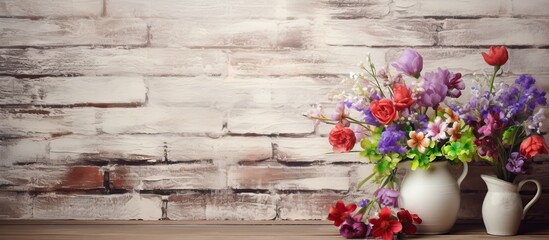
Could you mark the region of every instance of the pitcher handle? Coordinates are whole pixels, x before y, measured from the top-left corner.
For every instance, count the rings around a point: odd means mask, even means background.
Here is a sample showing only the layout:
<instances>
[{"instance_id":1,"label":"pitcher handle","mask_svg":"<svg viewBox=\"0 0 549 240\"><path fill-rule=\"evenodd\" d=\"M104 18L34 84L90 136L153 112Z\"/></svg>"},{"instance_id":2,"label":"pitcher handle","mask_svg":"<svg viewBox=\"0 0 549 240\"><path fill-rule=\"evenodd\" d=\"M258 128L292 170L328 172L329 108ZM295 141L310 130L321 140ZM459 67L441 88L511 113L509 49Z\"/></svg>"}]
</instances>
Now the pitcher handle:
<instances>
[{"instance_id":1,"label":"pitcher handle","mask_svg":"<svg viewBox=\"0 0 549 240\"><path fill-rule=\"evenodd\" d=\"M526 205L523 210L522 217L521 219L523 219L526 213L536 201L540 198L541 192L541 185L539 182L539 181L531 179L525 179L521 181L520 181L518 185L518 191L520 191L524 184L528 182L533 182L537 187L537 191L535 195L532 200L529 201Z\"/></svg>"},{"instance_id":2,"label":"pitcher handle","mask_svg":"<svg viewBox=\"0 0 549 240\"><path fill-rule=\"evenodd\" d=\"M462 182L465 178L468 173L468 165L465 161L463 164L463 169L462 173L457 180L458 186L459 188Z\"/></svg>"}]
</instances>

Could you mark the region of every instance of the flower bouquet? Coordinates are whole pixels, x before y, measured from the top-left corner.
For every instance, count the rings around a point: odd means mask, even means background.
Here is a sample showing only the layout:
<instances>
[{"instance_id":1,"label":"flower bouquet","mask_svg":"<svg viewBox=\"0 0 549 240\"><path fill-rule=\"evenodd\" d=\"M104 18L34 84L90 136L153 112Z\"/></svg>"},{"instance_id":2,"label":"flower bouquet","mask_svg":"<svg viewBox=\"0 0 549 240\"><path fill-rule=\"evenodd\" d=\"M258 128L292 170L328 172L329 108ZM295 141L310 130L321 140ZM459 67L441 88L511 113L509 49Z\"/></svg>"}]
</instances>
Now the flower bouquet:
<instances>
[{"instance_id":1,"label":"flower bouquet","mask_svg":"<svg viewBox=\"0 0 549 240\"><path fill-rule=\"evenodd\" d=\"M480 175L489 188L482 207L482 215L488 233L496 235L513 235L517 233L522 218L535 201L539 198L541 191L540 183L535 180L525 179L521 181L517 185L513 183L518 175L526 173L531 166L532 158L538 154L548 154L548 147L540 131L544 117L543 108L547 103L545 92L535 87L536 80L528 75L520 75L511 85L500 83L496 85L495 80L501 68L508 60L508 51L504 46L490 48L489 53L481 53L486 63L494 67L493 72L473 88L473 96L464 106L454 105L453 109L460 114L471 127L476 138L474 142L478 149L478 154L492 165L495 176ZM519 191L526 182L534 182L537 186L537 193L534 197L523 209Z\"/></svg>"},{"instance_id":2,"label":"flower bouquet","mask_svg":"<svg viewBox=\"0 0 549 240\"><path fill-rule=\"evenodd\" d=\"M331 209L330 219L345 232L342 222L352 226L371 213L373 209L382 209L378 216L385 221L393 221L394 225L382 223L385 234L376 234L376 223L382 222L370 218L369 222L373 224L374 236L389 239L393 233L402 233L402 229L396 226L396 219L403 221L398 214L392 214L386 207L398 208L399 184L397 177L397 168L403 164L408 164L412 170L421 169L429 169L434 161L446 161L454 165L458 165L471 161L476 151L472 130L458 115L455 111L448 107L444 103L447 98L458 98L465 86L460 73L453 73L444 68L439 68L435 71L422 74L423 58L419 53L411 49L405 49L398 61L391 65L399 72L394 76L385 68L377 71L369 57L367 65L359 65L365 73L350 73L350 79L343 81L345 88L333 97L339 101L333 114L326 116L322 107L317 105L304 116L315 121L316 126L321 122L335 125L329 134L329 140L334 152L347 152L352 150L357 141L362 149L359 154L375 166L373 172L358 184L359 189L366 182L371 181L379 185L374 198L366 204L362 204L356 216L352 216L353 205L336 218L332 213L334 209L341 212L343 203L339 203ZM415 229L403 233L410 234L415 233ZM411 221L411 223L419 223L422 221ZM406 216L405 221L410 222Z\"/></svg>"},{"instance_id":3,"label":"flower bouquet","mask_svg":"<svg viewBox=\"0 0 549 240\"><path fill-rule=\"evenodd\" d=\"M506 47L491 47L488 53L481 53L486 63L494 67L493 73L483 81L481 81L472 88L473 94L471 100L462 106L458 104L452 105L453 109L470 125L476 138L474 142L478 149L479 155L493 166L494 174L500 179L512 183L518 174L524 174L529 166L533 157L539 153L548 154L548 147L540 132L544 117L543 106L547 105L546 93L535 87L536 80L532 77L524 74L517 78L512 85L500 83L496 85L495 80L501 68L508 60L508 53Z\"/></svg>"}]
</instances>

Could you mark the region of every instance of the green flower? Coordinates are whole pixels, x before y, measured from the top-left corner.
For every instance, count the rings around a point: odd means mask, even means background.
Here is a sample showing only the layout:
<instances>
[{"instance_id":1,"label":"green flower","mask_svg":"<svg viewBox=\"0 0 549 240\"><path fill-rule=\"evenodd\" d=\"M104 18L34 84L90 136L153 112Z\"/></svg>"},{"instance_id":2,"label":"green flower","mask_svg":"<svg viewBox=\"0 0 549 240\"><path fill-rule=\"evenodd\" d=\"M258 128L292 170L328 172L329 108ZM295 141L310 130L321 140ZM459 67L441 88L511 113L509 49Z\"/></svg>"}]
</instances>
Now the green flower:
<instances>
[{"instance_id":1,"label":"green flower","mask_svg":"<svg viewBox=\"0 0 549 240\"><path fill-rule=\"evenodd\" d=\"M508 128L503 132L503 138L502 136L503 144L507 146L512 144L514 139L513 140L516 129L516 126L512 126Z\"/></svg>"},{"instance_id":2,"label":"green flower","mask_svg":"<svg viewBox=\"0 0 549 240\"><path fill-rule=\"evenodd\" d=\"M476 151L475 146L473 142L473 138L469 132L465 132L459 140L454 142L449 142L445 144L442 148L442 152L443 156L455 163L470 162L472 159Z\"/></svg>"},{"instance_id":3,"label":"green flower","mask_svg":"<svg viewBox=\"0 0 549 240\"><path fill-rule=\"evenodd\" d=\"M398 163L402 160L402 156L396 153L390 153L382 156L384 157L379 161L376 164L374 169L377 174L377 178L383 178L383 177L391 175L391 172L395 169L396 169Z\"/></svg>"},{"instance_id":4,"label":"green flower","mask_svg":"<svg viewBox=\"0 0 549 240\"><path fill-rule=\"evenodd\" d=\"M430 162L434 161L436 158L442 155L440 151L432 144L431 145L424 153L420 153L417 149L413 149L411 150L407 153L407 157L411 159L412 160L411 165L411 170L415 170L419 167L422 169L428 169L430 165Z\"/></svg>"},{"instance_id":5,"label":"green flower","mask_svg":"<svg viewBox=\"0 0 549 240\"><path fill-rule=\"evenodd\" d=\"M372 163L374 163L381 159L383 155L379 153L377 148L379 139L380 139L380 135L376 134L372 135L374 136L368 138L368 137L363 139L360 144L363 149L364 150L360 152L360 156L361 156L367 159Z\"/></svg>"}]
</instances>

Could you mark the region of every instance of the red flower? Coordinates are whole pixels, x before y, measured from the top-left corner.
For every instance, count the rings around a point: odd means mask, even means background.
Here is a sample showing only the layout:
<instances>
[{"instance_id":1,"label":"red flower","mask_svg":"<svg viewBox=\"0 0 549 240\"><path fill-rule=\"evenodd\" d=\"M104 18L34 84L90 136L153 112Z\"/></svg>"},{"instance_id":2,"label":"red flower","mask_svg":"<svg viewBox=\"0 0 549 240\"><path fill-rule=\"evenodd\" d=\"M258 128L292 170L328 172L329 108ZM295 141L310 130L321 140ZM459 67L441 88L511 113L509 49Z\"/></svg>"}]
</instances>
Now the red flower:
<instances>
[{"instance_id":1,"label":"red flower","mask_svg":"<svg viewBox=\"0 0 549 240\"><path fill-rule=\"evenodd\" d=\"M399 233L402 229L402 224L397 220L391 218L391 210L385 206L379 213L379 219L369 219L369 221L372 225L372 237L374 238L381 237L385 240L392 240L395 233Z\"/></svg>"},{"instance_id":2,"label":"red flower","mask_svg":"<svg viewBox=\"0 0 549 240\"><path fill-rule=\"evenodd\" d=\"M419 218L417 214L412 214L407 210L401 207L401 211L397 213L397 217L398 217L403 229L402 230L405 234L410 235L411 235L415 234L417 229L414 223L419 224L421 224L422 220L423 219Z\"/></svg>"},{"instance_id":3,"label":"red flower","mask_svg":"<svg viewBox=\"0 0 549 240\"><path fill-rule=\"evenodd\" d=\"M329 136L329 141L332 146L333 146L333 151L336 152L348 152L354 147L356 140L355 134L354 133L351 129L347 127L344 127L340 124L338 124L330 131Z\"/></svg>"},{"instance_id":4,"label":"red flower","mask_svg":"<svg viewBox=\"0 0 549 240\"><path fill-rule=\"evenodd\" d=\"M505 64L507 62L508 58L508 54L507 50L505 46L491 46L489 49L489 53L482 52L482 55L486 63L492 66L501 66Z\"/></svg>"},{"instance_id":5,"label":"red flower","mask_svg":"<svg viewBox=\"0 0 549 240\"><path fill-rule=\"evenodd\" d=\"M402 84L398 83L393 84L394 97L395 109L397 110L401 110L406 108L412 105L414 102L411 95L411 91Z\"/></svg>"},{"instance_id":6,"label":"red flower","mask_svg":"<svg viewBox=\"0 0 549 240\"><path fill-rule=\"evenodd\" d=\"M376 100L372 102L370 106L370 110L373 116L381 123L385 125L387 125L393 121L397 117L397 113L394 105L392 101L388 99L384 98L385 99Z\"/></svg>"},{"instance_id":7,"label":"red flower","mask_svg":"<svg viewBox=\"0 0 549 240\"><path fill-rule=\"evenodd\" d=\"M330 208L330 212L328 216L328 220L333 221L335 226L340 226L355 210L357 208L356 204L350 204L346 206L345 205L342 201L337 201L336 205L331 205Z\"/></svg>"},{"instance_id":8,"label":"red flower","mask_svg":"<svg viewBox=\"0 0 549 240\"><path fill-rule=\"evenodd\" d=\"M539 135L532 135L524 140L521 144L520 147L520 154L528 158L532 158L533 157L539 153L546 154L548 153L548 147L543 137Z\"/></svg>"}]
</instances>

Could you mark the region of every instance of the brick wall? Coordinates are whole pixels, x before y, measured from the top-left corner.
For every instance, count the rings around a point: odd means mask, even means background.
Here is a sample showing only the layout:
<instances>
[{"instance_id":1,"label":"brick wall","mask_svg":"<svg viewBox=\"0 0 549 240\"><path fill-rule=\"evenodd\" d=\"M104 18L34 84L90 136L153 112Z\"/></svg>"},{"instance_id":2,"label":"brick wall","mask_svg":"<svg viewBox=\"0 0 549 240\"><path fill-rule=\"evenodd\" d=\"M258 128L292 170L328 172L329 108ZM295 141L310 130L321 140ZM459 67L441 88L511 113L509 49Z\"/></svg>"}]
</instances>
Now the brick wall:
<instances>
[{"instance_id":1,"label":"brick wall","mask_svg":"<svg viewBox=\"0 0 549 240\"><path fill-rule=\"evenodd\" d=\"M374 190L372 185L357 192L355 185L372 169L354 154L327 154L331 149L326 138L328 126L314 131L311 123L300 115L312 103L326 103L329 90L371 53L378 65L395 59L402 47L414 47L424 54L426 71L442 66L464 73L466 82L485 66L479 52L494 44L504 44L510 47L510 59L504 70L506 80L525 72L533 74L543 88L549 91L549 0L466 0L458 1L418 0L241 0L237 1L221 0L0 0L0 218L31 219L219 219L293 220L325 218L329 204L337 199L355 200ZM478 174L489 171L486 165L475 164L463 185L461 219L480 218L480 208L486 189ZM541 180L545 188L540 202L531 209L526 218L549 219L549 210L543 206L549 204L549 160L541 158L536 161L532 177ZM526 201L532 196L534 188L528 187L522 192Z\"/></svg>"}]
</instances>

